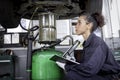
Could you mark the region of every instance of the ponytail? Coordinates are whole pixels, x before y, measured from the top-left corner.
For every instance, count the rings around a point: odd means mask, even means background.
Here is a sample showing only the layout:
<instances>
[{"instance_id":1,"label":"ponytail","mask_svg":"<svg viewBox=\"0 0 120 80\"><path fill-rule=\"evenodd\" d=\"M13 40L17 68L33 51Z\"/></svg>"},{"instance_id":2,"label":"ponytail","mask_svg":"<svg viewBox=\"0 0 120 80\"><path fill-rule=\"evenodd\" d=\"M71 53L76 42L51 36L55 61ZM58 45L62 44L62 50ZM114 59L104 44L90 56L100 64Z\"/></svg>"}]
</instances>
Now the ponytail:
<instances>
[{"instance_id":1,"label":"ponytail","mask_svg":"<svg viewBox=\"0 0 120 80\"><path fill-rule=\"evenodd\" d=\"M105 25L104 21L104 17L99 13L93 13L91 16L96 20L98 27L103 27L104 23Z\"/></svg>"}]
</instances>

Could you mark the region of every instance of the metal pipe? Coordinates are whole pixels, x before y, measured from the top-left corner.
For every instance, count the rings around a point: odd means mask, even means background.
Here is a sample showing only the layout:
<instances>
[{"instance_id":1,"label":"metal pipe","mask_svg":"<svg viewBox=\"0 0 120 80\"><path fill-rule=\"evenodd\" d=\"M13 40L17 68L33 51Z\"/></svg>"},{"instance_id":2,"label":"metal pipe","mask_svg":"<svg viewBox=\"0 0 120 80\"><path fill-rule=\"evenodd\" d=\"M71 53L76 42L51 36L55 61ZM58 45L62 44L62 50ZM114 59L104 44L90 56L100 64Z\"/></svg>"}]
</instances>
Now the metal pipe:
<instances>
[{"instance_id":1,"label":"metal pipe","mask_svg":"<svg viewBox=\"0 0 120 80\"><path fill-rule=\"evenodd\" d=\"M33 36L31 31L30 34L28 36L28 43L27 56L27 64L26 68L27 74L27 80L31 80L31 74L32 62L31 64L32 60L32 46Z\"/></svg>"},{"instance_id":2,"label":"metal pipe","mask_svg":"<svg viewBox=\"0 0 120 80\"><path fill-rule=\"evenodd\" d=\"M71 39L70 44L73 45L73 37L71 35L67 35L62 39L64 40L69 37Z\"/></svg>"},{"instance_id":3,"label":"metal pipe","mask_svg":"<svg viewBox=\"0 0 120 80\"><path fill-rule=\"evenodd\" d=\"M80 41L76 40L72 46L63 54L63 56L65 59L67 54L68 55L70 56L71 54L77 47L80 43Z\"/></svg>"}]
</instances>

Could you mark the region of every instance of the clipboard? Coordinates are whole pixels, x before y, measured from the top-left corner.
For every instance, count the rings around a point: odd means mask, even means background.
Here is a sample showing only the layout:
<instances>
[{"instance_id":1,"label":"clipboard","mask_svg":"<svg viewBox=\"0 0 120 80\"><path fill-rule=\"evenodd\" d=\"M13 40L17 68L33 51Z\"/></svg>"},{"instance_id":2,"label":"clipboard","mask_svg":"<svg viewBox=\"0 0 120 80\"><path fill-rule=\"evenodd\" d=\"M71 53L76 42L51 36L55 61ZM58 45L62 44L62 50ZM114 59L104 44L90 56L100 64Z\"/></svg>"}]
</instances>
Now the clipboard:
<instances>
[{"instance_id":1,"label":"clipboard","mask_svg":"<svg viewBox=\"0 0 120 80\"><path fill-rule=\"evenodd\" d=\"M58 61L64 63L70 62L75 64L79 64L81 63L71 60L67 59L63 57L56 55L53 56L49 59L53 61Z\"/></svg>"},{"instance_id":2,"label":"clipboard","mask_svg":"<svg viewBox=\"0 0 120 80\"><path fill-rule=\"evenodd\" d=\"M53 56L49 59L51 60L60 62L65 63L70 62L76 64L80 64L80 63L75 61L71 59L67 59L66 56L69 55L70 57L70 55L80 43L80 41L76 40L74 44L61 56L63 57L56 55Z\"/></svg>"}]
</instances>

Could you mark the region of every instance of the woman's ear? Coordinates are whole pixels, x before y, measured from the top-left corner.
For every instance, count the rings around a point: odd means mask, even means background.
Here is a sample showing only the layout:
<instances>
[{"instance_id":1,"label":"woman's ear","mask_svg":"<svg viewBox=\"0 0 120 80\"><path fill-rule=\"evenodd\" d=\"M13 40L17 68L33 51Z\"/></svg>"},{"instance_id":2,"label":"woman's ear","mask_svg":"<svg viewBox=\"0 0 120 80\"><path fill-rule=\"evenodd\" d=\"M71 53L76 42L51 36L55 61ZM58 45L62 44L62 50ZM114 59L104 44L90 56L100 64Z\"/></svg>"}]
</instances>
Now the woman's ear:
<instances>
[{"instance_id":1,"label":"woman's ear","mask_svg":"<svg viewBox=\"0 0 120 80\"><path fill-rule=\"evenodd\" d=\"M92 30L93 23L88 23L87 25L89 30Z\"/></svg>"}]
</instances>

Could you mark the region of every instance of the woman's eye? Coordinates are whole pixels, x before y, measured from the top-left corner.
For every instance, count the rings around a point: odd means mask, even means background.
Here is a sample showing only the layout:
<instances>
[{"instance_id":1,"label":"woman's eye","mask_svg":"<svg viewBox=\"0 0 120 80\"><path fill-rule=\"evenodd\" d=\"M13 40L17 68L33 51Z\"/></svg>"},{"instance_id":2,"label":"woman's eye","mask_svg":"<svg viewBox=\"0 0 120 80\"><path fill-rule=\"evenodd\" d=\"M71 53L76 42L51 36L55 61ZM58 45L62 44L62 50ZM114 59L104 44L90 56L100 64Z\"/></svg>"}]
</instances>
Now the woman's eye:
<instances>
[{"instance_id":1,"label":"woman's eye","mask_svg":"<svg viewBox=\"0 0 120 80\"><path fill-rule=\"evenodd\" d=\"M80 20L78 23L79 24L81 24Z\"/></svg>"},{"instance_id":2,"label":"woman's eye","mask_svg":"<svg viewBox=\"0 0 120 80\"><path fill-rule=\"evenodd\" d=\"M75 22L72 23L73 27L74 26L78 24Z\"/></svg>"}]
</instances>

